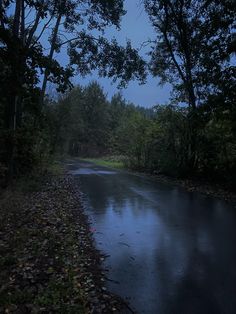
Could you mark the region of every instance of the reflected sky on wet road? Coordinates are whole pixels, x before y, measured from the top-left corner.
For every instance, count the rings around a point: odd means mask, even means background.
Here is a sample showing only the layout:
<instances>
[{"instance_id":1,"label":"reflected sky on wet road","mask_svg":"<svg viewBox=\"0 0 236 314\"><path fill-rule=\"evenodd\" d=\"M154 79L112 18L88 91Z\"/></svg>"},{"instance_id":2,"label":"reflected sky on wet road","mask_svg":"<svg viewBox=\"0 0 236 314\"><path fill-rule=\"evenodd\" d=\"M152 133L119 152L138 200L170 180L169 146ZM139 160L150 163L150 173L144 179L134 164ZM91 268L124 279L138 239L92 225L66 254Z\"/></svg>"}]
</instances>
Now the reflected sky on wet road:
<instances>
[{"instance_id":1,"label":"reflected sky on wet road","mask_svg":"<svg viewBox=\"0 0 236 314\"><path fill-rule=\"evenodd\" d=\"M179 314L232 314L236 312L236 214L234 209L225 202L194 192L188 192L180 187L155 181L147 177L130 174L126 172L113 170L88 163L71 161L67 167L78 180L82 191L85 195L84 201L95 231L94 235L97 247L109 256L105 262L105 267L109 270L108 277L120 283L110 282L106 283L110 290L128 299L132 307L140 313Z\"/></svg>"}]
</instances>

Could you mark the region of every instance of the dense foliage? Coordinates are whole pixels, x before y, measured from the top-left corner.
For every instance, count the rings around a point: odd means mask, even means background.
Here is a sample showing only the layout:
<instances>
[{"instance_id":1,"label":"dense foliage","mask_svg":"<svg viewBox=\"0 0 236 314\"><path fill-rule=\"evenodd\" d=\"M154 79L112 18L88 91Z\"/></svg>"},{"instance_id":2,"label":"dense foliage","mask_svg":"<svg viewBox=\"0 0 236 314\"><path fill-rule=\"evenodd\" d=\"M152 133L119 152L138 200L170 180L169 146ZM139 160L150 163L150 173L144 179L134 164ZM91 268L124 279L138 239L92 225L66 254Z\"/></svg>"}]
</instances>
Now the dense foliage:
<instances>
[{"instance_id":1,"label":"dense foliage","mask_svg":"<svg viewBox=\"0 0 236 314\"><path fill-rule=\"evenodd\" d=\"M200 176L225 181L233 186L236 170L236 92L235 39L236 19L235 0L218 1L198 0L160 0L142 1L154 31L154 37L145 43L149 50L149 59L144 62L128 40L125 47L120 47L115 38L110 41L103 36L105 27L113 25L119 29L121 19L125 12L123 8L123 0L116 1L92 0L81 1L67 0L43 0L37 1L17 0L0 2L0 164L1 177L5 177L9 180L14 176L30 171L55 153L77 156L98 156L112 154L122 155L129 167L155 172L160 172L176 176ZM169 83L174 87L169 105L164 106L160 105L148 110L129 104L118 93L109 101L100 86L95 82L84 88L80 86L72 89L71 78L75 75L85 76L96 69L100 75L119 81L120 86L124 86L129 80L138 79L144 83L147 67L153 76L158 78L162 84ZM59 97L59 101L49 101L46 96L47 82L55 84ZM56 59L64 46L67 50L67 56L63 65Z\"/></svg>"},{"instance_id":2,"label":"dense foliage","mask_svg":"<svg viewBox=\"0 0 236 314\"><path fill-rule=\"evenodd\" d=\"M232 56L236 25L236 8L234 0L220 1L216 0L212 1L204 0L199 1L195 0L145 0L144 3L146 11L148 15L156 36L155 40L150 40L151 47L150 52L151 59L149 64L152 74L161 78L161 83L170 82L173 87L173 101L177 104L182 103L188 105L188 147L185 151L189 153L185 156L186 170L189 174L198 171L199 163L199 156L198 147L201 140L198 131L202 126L202 110L199 114L199 108L205 106L208 112L205 123L210 122L215 110L219 111L219 107L224 110L228 110L230 115L234 115L233 104L235 104L236 69L233 65L234 61Z\"/></svg>"},{"instance_id":3,"label":"dense foliage","mask_svg":"<svg viewBox=\"0 0 236 314\"><path fill-rule=\"evenodd\" d=\"M70 92L62 97L57 103L48 104L47 108L54 122L51 134L55 134L53 148L60 154L70 154L74 156L92 157L106 154L119 152L121 147L120 143L121 139L120 129L128 122L127 119L138 110L141 112L146 110L141 108L137 109L134 105L126 103L120 94L116 94L109 103L103 90L97 82L93 82L84 88L78 86Z\"/></svg>"},{"instance_id":4,"label":"dense foliage","mask_svg":"<svg viewBox=\"0 0 236 314\"><path fill-rule=\"evenodd\" d=\"M176 105L160 105L149 109L145 109L126 102L119 93L113 96L110 102L106 97L98 83L94 82L84 88L79 86L71 92L66 95L55 104L50 105L49 108L54 116L57 137L54 142L55 149L62 154L69 154L82 157L94 157L108 155L114 155L121 156L129 168L156 173L162 173L174 176L195 176L223 182L232 187L235 181L236 167L236 146L235 121L227 110L221 111L211 111L208 104L197 109L197 117L198 125L196 130L197 142L196 150L197 166L194 173L189 173L188 162L190 137L189 132L189 111L187 107L180 107Z\"/></svg>"},{"instance_id":5,"label":"dense foliage","mask_svg":"<svg viewBox=\"0 0 236 314\"><path fill-rule=\"evenodd\" d=\"M5 175L8 181L21 173L25 173L41 160L43 155L47 154L49 141L48 136L48 117L44 107L47 82L55 84L58 91L64 93L67 89L72 87L71 79L75 74L83 76L97 69L102 76L107 76L119 81L121 85L134 78L145 79L145 64L129 41L125 47L120 47L115 39L109 42L103 35L105 28L112 25L119 29L121 18L125 13L123 6L123 0L114 1L94 0L78 1L70 0L41 0L37 1L23 0L14 1L0 1L0 136L0 166L1 176ZM66 48L67 54L64 58L64 65L57 61L58 54L62 52L62 48Z\"/></svg>"}]
</instances>

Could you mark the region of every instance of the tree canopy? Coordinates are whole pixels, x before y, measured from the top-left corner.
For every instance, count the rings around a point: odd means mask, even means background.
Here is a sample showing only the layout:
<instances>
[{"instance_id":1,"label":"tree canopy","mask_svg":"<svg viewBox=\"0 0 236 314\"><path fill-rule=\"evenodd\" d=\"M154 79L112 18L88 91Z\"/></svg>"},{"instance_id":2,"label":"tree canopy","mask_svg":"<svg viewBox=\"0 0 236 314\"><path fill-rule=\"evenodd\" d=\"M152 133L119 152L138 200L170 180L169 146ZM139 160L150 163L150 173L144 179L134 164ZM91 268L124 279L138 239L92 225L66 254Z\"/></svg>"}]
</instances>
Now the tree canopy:
<instances>
[{"instance_id":1,"label":"tree canopy","mask_svg":"<svg viewBox=\"0 0 236 314\"><path fill-rule=\"evenodd\" d=\"M145 63L128 41L126 47L121 47L114 38L110 43L103 35L104 29L112 24L119 29L121 18L125 13L123 6L123 0L115 1L92 0L82 1L62 0L58 1L50 0L31 1L25 0L17 0L15 1L1 1L0 6L1 21L0 28L0 56L1 76L0 81L1 109L1 120L3 124L3 145L5 149L2 157L9 170L9 176L16 172L16 138L19 130L33 124L35 128L34 133L36 134L37 127L41 128L39 118L42 114L42 106L45 101L47 82L56 84L58 92L62 93L72 87L71 78L75 75L85 75L98 68L100 75L110 77L124 85L133 78L145 80ZM66 47L68 63L63 65L56 59L63 47ZM4 144L6 138L8 142Z\"/></svg>"},{"instance_id":2,"label":"tree canopy","mask_svg":"<svg viewBox=\"0 0 236 314\"><path fill-rule=\"evenodd\" d=\"M154 31L154 36L145 43L149 50L148 55L143 57L132 45L132 38L128 39L125 46L121 46L116 38L108 39L105 34L106 28L112 26L121 28L121 20L125 13L123 0L115 1L93 0L80 1L70 0L35 0L0 1L0 128L1 132L0 171L9 178L31 170L55 153L86 156L116 154L124 158L129 167L181 176L200 176L204 175L217 179L221 177L232 183L236 165L236 88L235 45L236 21L235 0L220 1L196 0L143 0L142 3ZM95 81L84 87L80 86L72 87L73 76L83 77L96 71L100 76L107 77L118 83L120 87L125 87L129 81L136 79L145 84L147 71L162 84L170 83L173 88L169 104L156 106L150 109L141 108L129 103L118 92L109 100L100 85ZM51 101L47 95L47 82L56 85L57 94ZM65 63L60 61L59 54L64 54Z\"/></svg>"}]
</instances>

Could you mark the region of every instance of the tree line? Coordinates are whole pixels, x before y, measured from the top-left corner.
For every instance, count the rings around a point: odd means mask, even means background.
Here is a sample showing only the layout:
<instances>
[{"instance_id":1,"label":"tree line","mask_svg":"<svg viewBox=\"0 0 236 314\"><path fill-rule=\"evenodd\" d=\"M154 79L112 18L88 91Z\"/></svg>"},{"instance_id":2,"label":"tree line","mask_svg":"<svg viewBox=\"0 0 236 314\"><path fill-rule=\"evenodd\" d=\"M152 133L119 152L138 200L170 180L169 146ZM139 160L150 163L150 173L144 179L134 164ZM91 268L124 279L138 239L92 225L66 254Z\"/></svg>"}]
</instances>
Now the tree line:
<instances>
[{"instance_id":1,"label":"tree line","mask_svg":"<svg viewBox=\"0 0 236 314\"><path fill-rule=\"evenodd\" d=\"M207 105L196 109L197 113L198 128L194 130L197 137L196 156L196 169L189 169L189 143L191 139L189 133L189 107L180 107L174 103L166 105L157 105L149 109L137 106L126 101L120 93L115 94L109 102L101 86L96 82L92 82L86 87L78 86L69 93L61 98L58 102L48 105L48 109L54 121L50 134L55 134L52 145L59 155L68 154L74 156L84 157L119 156L128 168L154 173L160 173L178 177L199 177L214 181L224 182L228 187L233 187L235 181L236 167L236 149L235 122L226 110L224 113L215 112L211 114Z\"/></svg>"},{"instance_id":2,"label":"tree line","mask_svg":"<svg viewBox=\"0 0 236 314\"><path fill-rule=\"evenodd\" d=\"M232 183L235 178L236 134L236 70L235 63L236 41L236 0L150 0L143 0L142 3L155 35L144 43L148 52L148 56L140 56L139 51L133 48L129 40L125 46L120 46L115 39L107 40L103 32L106 27L113 25L119 29L122 17L125 13L122 0L116 1L92 0L81 1L65 0L27 0L5 1L1 0L0 5L0 129L1 133L0 166L1 175L8 179L30 170L47 156L60 149L74 155L81 154L99 154L116 151L126 157L130 166L168 173L174 175L189 176L202 174L216 178L222 178ZM169 106L157 106L150 110L141 109L127 103L117 94L109 103L100 87L94 83L85 88L77 87L69 92L72 87L71 78L75 75L85 76L96 69L101 76L106 76L118 81L120 86L125 86L130 80L137 79L144 84L147 73L151 73L161 84L170 83L173 87ZM58 104L48 102L46 94L47 82L53 83L61 95ZM56 60L63 47L66 47L68 63L63 66Z\"/></svg>"}]
</instances>

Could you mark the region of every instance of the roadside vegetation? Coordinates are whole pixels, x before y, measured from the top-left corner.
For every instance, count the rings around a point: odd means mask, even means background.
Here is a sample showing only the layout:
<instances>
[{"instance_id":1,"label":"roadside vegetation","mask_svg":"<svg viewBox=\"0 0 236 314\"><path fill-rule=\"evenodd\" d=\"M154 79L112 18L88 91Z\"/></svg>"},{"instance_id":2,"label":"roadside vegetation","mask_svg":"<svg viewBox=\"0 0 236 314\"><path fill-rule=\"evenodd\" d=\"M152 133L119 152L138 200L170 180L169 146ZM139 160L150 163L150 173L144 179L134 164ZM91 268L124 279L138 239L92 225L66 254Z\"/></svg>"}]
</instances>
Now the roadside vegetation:
<instances>
[{"instance_id":1,"label":"roadside vegetation","mask_svg":"<svg viewBox=\"0 0 236 314\"><path fill-rule=\"evenodd\" d=\"M172 176L173 178L194 179L199 182L219 184L230 190L234 188L236 168L236 154L234 106L227 110L223 107L219 108L217 103L215 110L210 109L210 104L196 108L197 122L195 130L195 163L190 167L189 161L190 155L189 140L189 108L185 106L180 107L174 104L164 105L157 105L148 109L142 108L129 103L124 99L120 93L114 95L110 102L97 82L93 82L88 86L83 88L78 86L49 108L58 122L57 126L55 148L63 154L67 153L74 157L87 158L101 165L117 168L126 168L151 174Z\"/></svg>"},{"instance_id":2,"label":"roadside vegetation","mask_svg":"<svg viewBox=\"0 0 236 314\"><path fill-rule=\"evenodd\" d=\"M125 169L124 158L121 156L106 156L102 158L82 158L81 160L92 162L98 165L107 167L111 168L120 169Z\"/></svg>"}]
</instances>

